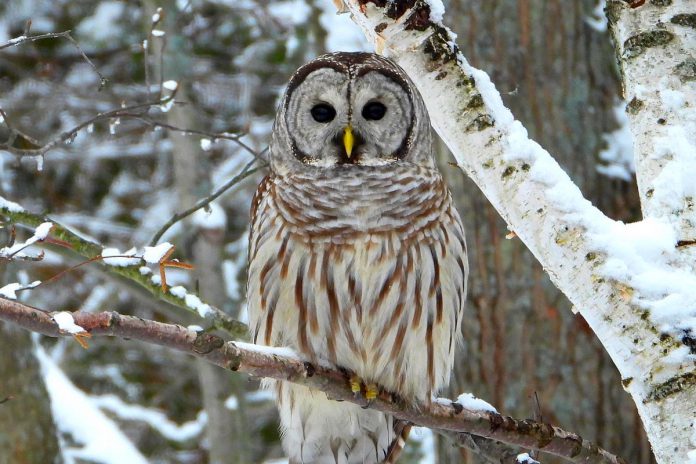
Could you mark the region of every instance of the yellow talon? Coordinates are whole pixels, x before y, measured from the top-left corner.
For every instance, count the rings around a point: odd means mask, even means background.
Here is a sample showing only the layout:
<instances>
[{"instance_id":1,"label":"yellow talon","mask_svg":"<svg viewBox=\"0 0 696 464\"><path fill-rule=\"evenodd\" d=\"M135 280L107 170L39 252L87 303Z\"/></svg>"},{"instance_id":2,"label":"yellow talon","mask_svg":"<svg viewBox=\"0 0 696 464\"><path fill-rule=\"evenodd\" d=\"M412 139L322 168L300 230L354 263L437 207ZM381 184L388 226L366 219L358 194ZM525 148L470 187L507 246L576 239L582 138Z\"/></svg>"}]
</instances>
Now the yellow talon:
<instances>
[{"instance_id":1,"label":"yellow talon","mask_svg":"<svg viewBox=\"0 0 696 464\"><path fill-rule=\"evenodd\" d=\"M366 386L366 392L365 396L368 401L371 401L377 398L379 392L376 384L370 384Z\"/></svg>"},{"instance_id":2,"label":"yellow talon","mask_svg":"<svg viewBox=\"0 0 696 464\"><path fill-rule=\"evenodd\" d=\"M358 376L354 375L350 377L350 383L351 391L355 394L359 394L361 391L361 380Z\"/></svg>"}]
</instances>

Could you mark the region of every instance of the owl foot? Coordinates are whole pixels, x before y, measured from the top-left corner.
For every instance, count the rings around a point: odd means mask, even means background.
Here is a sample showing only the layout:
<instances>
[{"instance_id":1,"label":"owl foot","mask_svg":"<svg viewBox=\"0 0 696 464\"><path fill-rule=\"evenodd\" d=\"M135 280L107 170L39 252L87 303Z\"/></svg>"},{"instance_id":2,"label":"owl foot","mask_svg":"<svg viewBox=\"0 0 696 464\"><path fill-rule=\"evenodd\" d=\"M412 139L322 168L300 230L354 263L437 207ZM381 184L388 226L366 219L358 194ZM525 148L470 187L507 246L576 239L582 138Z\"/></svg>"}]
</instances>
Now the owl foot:
<instances>
[{"instance_id":1,"label":"owl foot","mask_svg":"<svg viewBox=\"0 0 696 464\"><path fill-rule=\"evenodd\" d=\"M372 383L366 385L366 391L365 396L369 403L376 399L379 393L379 389L377 385L378 384Z\"/></svg>"},{"instance_id":2,"label":"owl foot","mask_svg":"<svg viewBox=\"0 0 696 464\"><path fill-rule=\"evenodd\" d=\"M349 381L351 389L355 397L359 396L361 392L361 390L362 380L356 375L351 375Z\"/></svg>"},{"instance_id":3,"label":"owl foot","mask_svg":"<svg viewBox=\"0 0 696 464\"><path fill-rule=\"evenodd\" d=\"M364 387L365 395L365 399L367 400L367 404L363 407L365 408L369 407L372 402L376 399L379 394L379 387L374 383L364 383L360 377L356 375L351 375L349 379L350 388L356 398L360 396Z\"/></svg>"}]
</instances>

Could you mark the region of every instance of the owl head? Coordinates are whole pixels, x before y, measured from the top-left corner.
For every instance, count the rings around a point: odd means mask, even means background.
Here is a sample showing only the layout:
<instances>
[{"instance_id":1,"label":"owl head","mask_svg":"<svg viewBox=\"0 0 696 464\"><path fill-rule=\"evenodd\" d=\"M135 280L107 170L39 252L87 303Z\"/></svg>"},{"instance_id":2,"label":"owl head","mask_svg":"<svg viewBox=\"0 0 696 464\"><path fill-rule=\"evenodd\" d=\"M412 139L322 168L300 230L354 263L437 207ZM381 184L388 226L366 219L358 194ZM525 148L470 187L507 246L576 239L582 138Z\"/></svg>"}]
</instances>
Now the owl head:
<instances>
[{"instance_id":1,"label":"owl head","mask_svg":"<svg viewBox=\"0 0 696 464\"><path fill-rule=\"evenodd\" d=\"M321 56L301 67L291 78L275 121L271 151L271 168L277 175L310 169L354 170L369 167L381 167L385 169L398 164L415 164L430 168L434 167L431 145L431 130L426 108L419 93L404 71L393 62L376 54L340 52Z\"/></svg>"}]
</instances>

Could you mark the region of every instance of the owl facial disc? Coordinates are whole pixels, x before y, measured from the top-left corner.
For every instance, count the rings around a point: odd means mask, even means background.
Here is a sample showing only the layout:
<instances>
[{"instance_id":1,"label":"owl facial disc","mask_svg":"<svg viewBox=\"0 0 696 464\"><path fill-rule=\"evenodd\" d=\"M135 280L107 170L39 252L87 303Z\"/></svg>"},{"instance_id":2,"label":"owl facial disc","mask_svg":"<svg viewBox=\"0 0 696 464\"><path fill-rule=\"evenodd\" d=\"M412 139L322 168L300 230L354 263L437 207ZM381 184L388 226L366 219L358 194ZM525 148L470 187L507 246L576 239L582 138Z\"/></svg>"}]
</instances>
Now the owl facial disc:
<instances>
[{"instance_id":1,"label":"owl facial disc","mask_svg":"<svg viewBox=\"0 0 696 464\"><path fill-rule=\"evenodd\" d=\"M419 122L416 116L415 105L422 104L420 98L414 103L413 88L404 73L392 62L374 55L361 53L339 53L321 57L299 69L288 87L279 124L285 124L293 158L306 165L322 168L361 166L384 166L406 159L412 142L414 129Z\"/></svg>"}]
</instances>

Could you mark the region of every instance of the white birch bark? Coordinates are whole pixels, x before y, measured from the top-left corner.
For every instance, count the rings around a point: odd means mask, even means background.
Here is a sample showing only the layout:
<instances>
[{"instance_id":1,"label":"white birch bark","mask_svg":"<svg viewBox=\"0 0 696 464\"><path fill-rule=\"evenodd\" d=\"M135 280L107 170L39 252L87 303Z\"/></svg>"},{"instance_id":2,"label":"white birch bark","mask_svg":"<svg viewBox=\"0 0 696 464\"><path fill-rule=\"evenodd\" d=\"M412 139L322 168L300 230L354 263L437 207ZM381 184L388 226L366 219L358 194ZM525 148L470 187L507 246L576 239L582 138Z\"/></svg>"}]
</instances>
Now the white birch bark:
<instances>
[{"instance_id":1,"label":"white birch bark","mask_svg":"<svg viewBox=\"0 0 696 464\"><path fill-rule=\"evenodd\" d=\"M607 10L622 72L625 97L628 102L627 111L634 140L634 150L636 161L636 172L644 217L664 218L674 226L679 240L696 240L696 116L696 0L664 1L650 1L634 9L621 0L609 0Z\"/></svg>"},{"instance_id":2,"label":"white birch bark","mask_svg":"<svg viewBox=\"0 0 696 464\"><path fill-rule=\"evenodd\" d=\"M610 220L588 202L550 154L527 137L526 131L506 108L487 74L470 66L458 51L447 29L430 16L430 1L345 0L345 6L379 52L398 62L414 81L425 100L434 127L451 150L461 168L468 173L507 222L595 331L622 375L624 386L636 403L659 463L696 463L696 347L688 330L696 331L696 276L688 258L693 258L692 247L677 247L677 241L685 239L693 208L673 208L673 201L653 201L643 205L647 217L639 223L627 225ZM671 159L678 167L660 170L645 168L655 136L644 135L645 148L639 148L638 163L643 186L663 174L662 186L681 187L684 200L689 188L688 179L696 179L692 152L682 151ZM685 60L693 51L693 43L684 43L679 51ZM683 176L670 183L669 172ZM644 133L646 128L634 127L634 133ZM688 120L685 110L678 113ZM675 85L675 93L684 89Z\"/></svg>"}]
</instances>

